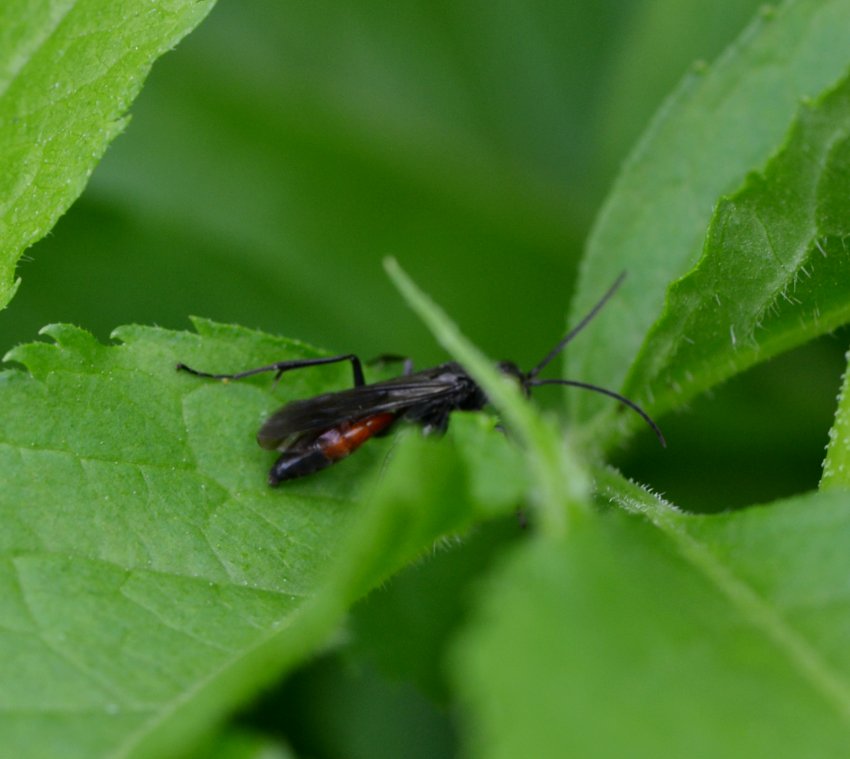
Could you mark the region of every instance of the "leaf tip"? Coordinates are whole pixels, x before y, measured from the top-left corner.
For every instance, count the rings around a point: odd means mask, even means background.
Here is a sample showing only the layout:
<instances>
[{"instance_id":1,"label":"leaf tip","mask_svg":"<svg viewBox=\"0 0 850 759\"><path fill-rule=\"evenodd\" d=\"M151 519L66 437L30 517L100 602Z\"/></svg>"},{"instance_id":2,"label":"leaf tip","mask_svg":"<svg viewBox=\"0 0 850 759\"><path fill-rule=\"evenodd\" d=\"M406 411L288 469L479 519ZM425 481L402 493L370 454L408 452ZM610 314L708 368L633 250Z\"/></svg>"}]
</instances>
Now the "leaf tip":
<instances>
[{"instance_id":1,"label":"leaf tip","mask_svg":"<svg viewBox=\"0 0 850 759\"><path fill-rule=\"evenodd\" d=\"M54 323L43 326L37 334L46 336L50 338L58 345L65 347L75 347L90 346L97 343L95 337L88 331L80 327L66 323Z\"/></svg>"}]
</instances>

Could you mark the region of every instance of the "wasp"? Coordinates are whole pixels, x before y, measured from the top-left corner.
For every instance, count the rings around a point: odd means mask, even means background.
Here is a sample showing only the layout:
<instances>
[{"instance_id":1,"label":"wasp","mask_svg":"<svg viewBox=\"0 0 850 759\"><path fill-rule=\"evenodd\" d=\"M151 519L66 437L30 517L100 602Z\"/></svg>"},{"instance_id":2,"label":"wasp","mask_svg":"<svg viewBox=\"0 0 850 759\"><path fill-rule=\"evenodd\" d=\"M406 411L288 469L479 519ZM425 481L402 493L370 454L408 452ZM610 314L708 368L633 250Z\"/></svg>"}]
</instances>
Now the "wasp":
<instances>
[{"instance_id":1,"label":"wasp","mask_svg":"<svg viewBox=\"0 0 850 759\"><path fill-rule=\"evenodd\" d=\"M236 380L267 372L274 372L276 382L284 373L298 369L349 361L352 367L354 387L289 402L270 416L257 433L258 443L262 448L281 452L268 475L269 484L275 486L285 481L315 473L332 465L352 454L370 438L388 433L395 424L402 420L420 425L426 435L446 432L453 411L478 411L486 406L488 400L482 389L460 364L452 361L414 373L411 363L406 359L404 373L397 377L369 384L365 380L361 361L354 353L334 356L283 361L232 374L218 374L199 371L179 362L177 369L201 377L223 380ZM566 379L538 379L538 375L597 314L614 294L624 279L622 274L596 304L533 369L523 372L511 361L498 362L498 369L518 383L527 396L532 388L544 385L561 385L581 388L609 396L637 413L650 427L664 447L666 442L658 426L642 408L621 394L590 383ZM398 356L381 357L396 360Z\"/></svg>"}]
</instances>

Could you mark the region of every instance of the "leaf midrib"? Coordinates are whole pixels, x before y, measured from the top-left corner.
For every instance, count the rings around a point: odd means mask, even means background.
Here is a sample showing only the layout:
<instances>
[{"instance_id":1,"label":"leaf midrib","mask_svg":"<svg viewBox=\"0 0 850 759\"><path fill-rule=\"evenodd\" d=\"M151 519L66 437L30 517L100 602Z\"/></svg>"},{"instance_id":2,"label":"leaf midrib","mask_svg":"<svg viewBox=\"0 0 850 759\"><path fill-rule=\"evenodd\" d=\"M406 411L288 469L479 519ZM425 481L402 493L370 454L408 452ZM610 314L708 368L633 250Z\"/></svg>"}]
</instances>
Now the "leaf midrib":
<instances>
[{"instance_id":1,"label":"leaf midrib","mask_svg":"<svg viewBox=\"0 0 850 759\"><path fill-rule=\"evenodd\" d=\"M598 474L600 482L617 503L630 513L644 516L674 543L680 555L732 604L750 624L762 631L786 656L789 663L813 689L825 699L842 720L850 725L850 685L835 674L806 638L790 626L784 618L743 579L729 570L708 547L675 522L683 513L670 504L633 483L625 481L620 474L610 469Z\"/></svg>"}]
</instances>

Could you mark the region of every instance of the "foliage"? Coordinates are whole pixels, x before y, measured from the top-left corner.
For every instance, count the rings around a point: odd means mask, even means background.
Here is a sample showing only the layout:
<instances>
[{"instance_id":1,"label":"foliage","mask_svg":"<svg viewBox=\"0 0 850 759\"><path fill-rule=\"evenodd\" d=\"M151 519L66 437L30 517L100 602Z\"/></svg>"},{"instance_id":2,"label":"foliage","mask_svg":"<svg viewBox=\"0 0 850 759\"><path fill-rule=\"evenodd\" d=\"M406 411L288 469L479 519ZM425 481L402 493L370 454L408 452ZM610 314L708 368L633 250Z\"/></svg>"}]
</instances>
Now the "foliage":
<instances>
[{"instance_id":1,"label":"foliage","mask_svg":"<svg viewBox=\"0 0 850 759\"><path fill-rule=\"evenodd\" d=\"M0 214L0 309L6 306L17 288L13 274L22 250L43 237L80 193L107 146L126 125L126 109L138 93L153 61L174 45L207 15L212 0L172 2L42 0L38 2L9 0L0 11L0 160L3 165Z\"/></svg>"},{"instance_id":2,"label":"foliage","mask_svg":"<svg viewBox=\"0 0 850 759\"><path fill-rule=\"evenodd\" d=\"M847 583L850 542L847 379L837 406L803 379L838 389L838 342L791 360L773 380L745 370L834 330L850 318L847 240L850 113L847 0L797 0L762 12L714 62L693 68L658 111L615 179L606 171L652 102L637 102L629 78L647 49L678 71L692 46L661 46L669 2L580 4L444 8L403 3L380 15L368 4L294 5L222 6L153 77L138 102L137 124L104 160L82 200L18 272L23 281L0 326L12 348L0 378L2 492L0 745L18 757L291 756L474 756L843 756L850 732ZM17 257L74 201L126 114L153 60L199 22L210 4L151 4L11 3L0 12L0 161L4 169L3 262L8 300ZM261 420L283 403L347 385L347 365L219 384L174 371L176 362L226 372L326 351L220 320L252 321L366 355L418 344L413 312L486 390L497 414L455 415L445 439L426 439L410 429L376 440L341 465L272 490L264 482L272 459L254 441ZM446 314L459 314L468 332L531 367L555 342L583 236L589 239L571 308L574 323L624 269L625 286L568 350L569 376L620 389L663 419L669 455L644 431L632 444L654 460L622 453L641 421L606 398L572 392L568 426L537 389L533 401L520 396ZM738 29L742 4L693 4L693 35L713 57ZM822 477L803 468L803 443L828 439L810 405L819 400L834 418ZM108 323L176 321L193 306L219 319L194 319L194 331L126 325L102 341ZM737 392L754 408L782 388L762 418L738 420ZM78 319L95 331L54 323L33 343L27 320ZM589 36L596 59L558 38L571 24ZM661 467L684 470L686 483L667 491ZM681 456L699 437L710 444L683 466ZM692 417L671 416L693 402Z\"/></svg>"}]
</instances>

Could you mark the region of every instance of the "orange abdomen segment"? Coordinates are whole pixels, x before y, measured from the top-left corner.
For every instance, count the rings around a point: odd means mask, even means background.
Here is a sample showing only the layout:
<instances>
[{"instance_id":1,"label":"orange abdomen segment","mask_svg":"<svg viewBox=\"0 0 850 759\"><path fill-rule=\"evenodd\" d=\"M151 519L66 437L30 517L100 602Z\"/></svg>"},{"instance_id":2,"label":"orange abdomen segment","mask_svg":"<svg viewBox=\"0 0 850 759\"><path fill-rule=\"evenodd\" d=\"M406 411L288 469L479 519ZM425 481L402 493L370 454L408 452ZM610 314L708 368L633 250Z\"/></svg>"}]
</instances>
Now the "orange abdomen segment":
<instances>
[{"instance_id":1,"label":"orange abdomen segment","mask_svg":"<svg viewBox=\"0 0 850 759\"><path fill-rule=\"evenodd\" d=\"M353 422L341 424L337 427L327 431L317 438L316 445L329 460L335 461L343 458L351 454L371 437L385 430L395 421L396 417L394 413L382 413Z\"/></svg>"}]
</instances>

